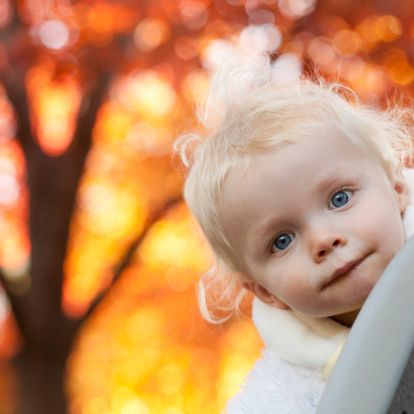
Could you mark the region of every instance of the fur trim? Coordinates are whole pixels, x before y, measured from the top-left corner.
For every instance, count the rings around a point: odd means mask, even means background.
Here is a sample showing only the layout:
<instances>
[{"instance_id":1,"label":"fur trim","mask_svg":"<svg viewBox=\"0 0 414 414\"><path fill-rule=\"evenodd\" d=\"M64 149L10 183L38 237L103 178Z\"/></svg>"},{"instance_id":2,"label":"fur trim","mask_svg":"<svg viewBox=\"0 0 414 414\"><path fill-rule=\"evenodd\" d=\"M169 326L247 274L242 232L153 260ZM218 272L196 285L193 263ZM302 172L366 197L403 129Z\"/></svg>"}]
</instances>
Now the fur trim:
<instances>
[{"instance_id":1,"label":"fur trim","mask_svg":"<svg viewBox=\"0 0 414 414\"><path fill-rule=\"evenodd\" d=\"M320 370L295 366L278 358L272 350L265 350L262 357L256 364L249 375L242 392L229 401L227 407L226 414L314 414L323 392L325 383Z\"/></svg>"}]
</instances>

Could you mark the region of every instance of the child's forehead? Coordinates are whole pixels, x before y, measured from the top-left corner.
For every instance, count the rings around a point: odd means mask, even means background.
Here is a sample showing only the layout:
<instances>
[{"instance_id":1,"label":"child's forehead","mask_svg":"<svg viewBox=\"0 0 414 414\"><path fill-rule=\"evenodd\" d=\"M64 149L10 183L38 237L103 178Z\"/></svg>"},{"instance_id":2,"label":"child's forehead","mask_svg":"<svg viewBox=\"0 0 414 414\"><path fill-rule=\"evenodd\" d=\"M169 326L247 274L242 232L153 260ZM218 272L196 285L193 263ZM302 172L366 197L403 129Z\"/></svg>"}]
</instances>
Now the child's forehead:
<instances>
[{"instance_id":1,"label":"child's forehead","mask_svg":"<svg viewBox=\"0 0 414 414\"><path fill-rule=\"evenodd\" d=\"M362 158L373 158L373 155L364 143L352 140L340 132L332 130L330 131L321 131L317 134L309 136L299 136L281 140L267 151L257 153L253 154L247 168L243 169L246 172L252 169L258 169L262 167L271 166L276 162L282 164L288 169L291 167L301 169L301 166L314 160L335 163L345 159L349 164L358 164Z\"/></svg>"},{"instance_id":2,"label":"child's forehead","mask_svg":"<svg viewBox=\"0 0 414 414\"><path fill-rule=\"evenodd\" d=\"M383 165L367 148L352 141L337 131L327 131L316 136L308 136L295 138L283 141L278 145L266 152L256 153L251 156L248 164L245 163L239 167L235 167L230 173L224 185L224 193L230 194L241 191L244 187L277 183L279 191L283 191L284 185L289 186L293 185L300 180L312 183L316 180L329 181L330 176L352 173L361 174L368 169L379 168L386 172Z\"/></svg>"}]
</instances>

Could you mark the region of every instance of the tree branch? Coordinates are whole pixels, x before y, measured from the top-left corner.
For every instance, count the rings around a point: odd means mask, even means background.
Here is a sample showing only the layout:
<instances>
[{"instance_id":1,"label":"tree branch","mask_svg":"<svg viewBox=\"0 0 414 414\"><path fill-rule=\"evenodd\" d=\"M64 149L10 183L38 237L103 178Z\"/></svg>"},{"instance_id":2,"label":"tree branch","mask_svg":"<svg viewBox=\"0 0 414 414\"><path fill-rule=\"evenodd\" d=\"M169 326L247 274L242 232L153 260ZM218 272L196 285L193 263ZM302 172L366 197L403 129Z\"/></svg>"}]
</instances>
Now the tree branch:
<instances>
[{"instance_id":1,"label":"tree branch","mask_svg":"<svg viewBox=\"0 0 414 414\"><path fill-rule=\"evenodd\" d=\"M79 326L83 324L87 320L113 288L116 283L120 278L124 271L131 263L136 251L140 246L143 240L145 239L153 225L164 216L169 211L179 203L182 199L181 195L177 197L169 199L165 204L148 219L143 230L136 239L132 241L117 265L115 267L113 278L111 283L106 290L100 292L92 302L88 310L78 321Z\"/></svg>"}]
</instances>

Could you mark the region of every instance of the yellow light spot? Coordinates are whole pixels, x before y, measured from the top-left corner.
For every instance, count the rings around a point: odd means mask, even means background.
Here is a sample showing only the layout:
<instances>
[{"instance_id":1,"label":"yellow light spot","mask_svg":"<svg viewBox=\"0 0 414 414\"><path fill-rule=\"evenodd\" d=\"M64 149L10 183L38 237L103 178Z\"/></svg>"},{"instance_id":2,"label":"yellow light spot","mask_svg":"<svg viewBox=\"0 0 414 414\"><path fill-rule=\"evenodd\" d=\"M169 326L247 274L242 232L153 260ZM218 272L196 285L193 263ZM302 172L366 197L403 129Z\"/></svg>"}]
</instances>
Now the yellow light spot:
<instances>
[{"instance_id":1,"label":"yellow light spot","mask_svg":"<svg viewBox=\"0 0 414 414\"><path fill-rule=\"evenodd\" d=\"M144 308L139 310L132 316L130 318L127 325L127 328L130 336L135 339L136 343L149 343L155 341L160 332L164 326L164 319L162 315L159 310L152 308Z\"/></svg>"},{"instance_id":2,"label":"yellow light spot","mask_svg":"<svg viewBox=\"0 0 414 414\"><path fill-rule=\"evenodd\" d=\"M85 410L85 414L101 414L105 412L109 412L109 408L107 403L101 398L92 398L92 399L86 402L84 410Z\"/></svg>"},{"instance_id":3,"label":"yellow light spot","mask_svg":"<svg viewBox=\"0 0 414 414\"><path fill-rule=\"evenodd\" d=\"M165 395L176 395L180 392L183 385L184 380L184 376L183 368L185 368L180 365L175 363L171 363L164 366L159 372L157 376L159 381L160 392Z\"/></svg>"},{"instance_id":4,"label":"yellow light spot","mask_svg":"<svg viewBox=\"0 0 414 414\"><path fill-rule=\"evenodd\" d=\"M130 192L119 187L105 183L96 182L84 186L82 190L81 199L81 206L83 207L82 218L85 225L97 234L111 234L112 236L121 237L128 233L131 225L137 225L146 215L146 209L134 193Z\"/></svg>"},{"instance_id":5,"label":"yellow light spot","mask_svg":"<svg viewBox=\"0 0 414 414\"><path fill-rule=\"evenodd\" d=\"M137 152L144 155L160 155L169 153L171 149L171 144L173 137L170 130L161 126L155 127L149 123L139 122L134 125L129 131L126 138L126 143Z\"/></svg>"},{"instance_id":6,"label":"yellow light spot","mask_svg":"<svg viewBox=\"0 0 414 414\"><path fill-rule=\"evenodd\" d=\"M54 156L62 154L71 143L75 126L75 121L81 98L81 94L77 83L72 79L67 79L61 82L51 82L51 70L49 62L45 62L34 68L28 73L27 80L27 85L28 89L34 116L34 124L38 141L43 150L48 154Z\"/></svg>"},{"instance_id":7,"label":"yellow light spot","mask_svg":"<svg viewBox=\"0 0 414 414\"><path fill-rule=\"evenodd\" d=\"M201 102L207 93L208 85L208 79L205 72L197 71L191 71L184 79L182 85L183 93L190 102Z\"/></svg>"},{"instance_id":8,"label":"yellow light spot","mask_svg":"<svg viewBox=\"0 0 414 414\"><path fill-rule=\"evenodd\" d=\"M171 408L166 408L165 414L184 414L184 411L182 409L174 407L169 407Z\"/></svg>"},{"instance_id":9,"label":"yellow light spot","mask_svg":"<svg viewBox=\"0 0 414 414\"><path fill-rule=\"evenodd\" d=\"M251 322L247 320L239 320L234 323L222 338L221 346L223 351L222 356L218 389L220 390L220 400L225 401L238 392L244 379L252 367L257 358L259 350L261 347L261 342Z\"/></svg>"},{"instance_id":10,"label":"yellow light spot","mask_svg":"<svg viewBox=\"0 0 414 414\"><path fill-rule=\"evenodd\" d=\"M118 93L118 98L125 107L132 111L136 111L145 116L155 117L159 118L167 115L172 110L176 100L175 92L170 85L157 74L154 72L148 71L131 77L124 82Z\"/></svg>"},{"instance_id":11,"label":"yellow light spot","mask_svg":"<svg viewBox=\"0 0 414 414\"><path fill-rule=\"evenodd\" d=\"M120 414L150 414L149 408L148 407L145 402L141 400L138 398L134 398L124 403L120 411Z\"/></svg>"},{"instance_id":12,"label":"yellow light spot","mask_svg":"<svg viewBox=\"0 0 414 414\"><path fill-rule=\"evenodd\" d=\"M105 116L101 118L101 121L98 126L96 133L99 138L104 141L110 143L122 142L126 137L129 131L133 124L133 119L131 115L127 113L124 109L119 107L111 106L110 108L106 108L105 112Z\"/></svg>"},{"instance_id":13,"label":"yellow light spot","mask_svg":"<svg viewBox=\"0 0 414 414\"><path fill-rule=\"evenodd\" d=\"M143 243L139 251L141 261L151 268L156 266L168 268L171 264L180 268L195 269L205 268L210 259L210 255L208 253L208 249L200 250L199 254L194 254L195 245L194 240L188 239L188 232L192 231L190 225L189 221L177 222L162 220L154 225L150 235Z\"/></svg>"}]
</instances>

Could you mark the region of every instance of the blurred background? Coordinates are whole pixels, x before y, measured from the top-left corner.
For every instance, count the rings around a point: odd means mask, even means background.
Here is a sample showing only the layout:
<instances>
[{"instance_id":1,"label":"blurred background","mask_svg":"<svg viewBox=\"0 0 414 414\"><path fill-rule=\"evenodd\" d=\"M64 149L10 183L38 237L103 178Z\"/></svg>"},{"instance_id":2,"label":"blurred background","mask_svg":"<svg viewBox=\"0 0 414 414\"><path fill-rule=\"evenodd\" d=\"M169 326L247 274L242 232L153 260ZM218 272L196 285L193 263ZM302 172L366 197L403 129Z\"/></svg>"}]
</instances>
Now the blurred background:
<instances>
[{"instance_id":1,"label":"blurred background","mask_svg":"<svg viewBox=\"0 0 414 414\"><path fill-rule=\"evenodd\" d=\"M219 326L209 325L200 318L195 297L195 282L211 261L211 255L181 198L184 170L170 152L176 136L195 127L193 109L206 92L208 81L205 68L220 58L216 40L239 36L241 43L275 52L281 75L318 72L329 79L338 80L354 88L364 102L384 106L396 99L403 105L410 105L414 76L414 4L409 0L111 0L42 0L0 1L0 414L173 414L219 414L227 400L238 388L259 354L261 343L249 319L247 300L244 318L234 318Z\"/></svg>"}]
</instances>

